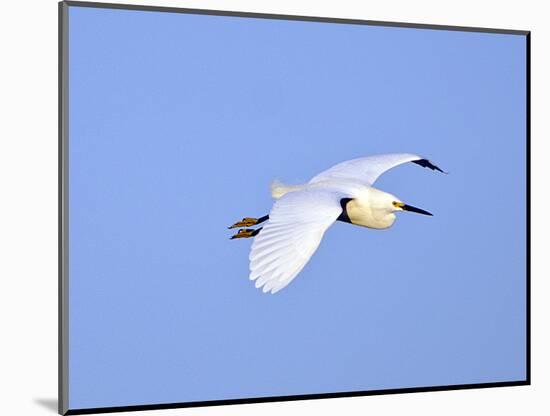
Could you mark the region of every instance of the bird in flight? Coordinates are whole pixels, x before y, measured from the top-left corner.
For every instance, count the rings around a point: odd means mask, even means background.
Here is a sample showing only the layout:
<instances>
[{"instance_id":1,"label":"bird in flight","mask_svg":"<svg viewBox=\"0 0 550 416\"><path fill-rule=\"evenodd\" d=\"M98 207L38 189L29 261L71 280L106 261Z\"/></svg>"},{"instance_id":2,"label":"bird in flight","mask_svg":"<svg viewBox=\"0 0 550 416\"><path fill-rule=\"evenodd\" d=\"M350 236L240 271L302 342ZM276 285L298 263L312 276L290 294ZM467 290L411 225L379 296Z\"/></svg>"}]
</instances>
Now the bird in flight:
<instances>
[{"instance_id":1,"label":"bird in flight","mask_svg":"<svg viewBox=\"0 0 550 416\"><path fill-rule=\"evenodd\" d=\"M394 167L409 162L444 173L440 168L423 157L413 154L400 153L371 156L350 160L337 164L313 177L306 185L288 185L275 181L271 186L272 197L276 200L269 214L258 218L245 217L228 228L241 228L231 239L247 238L254 237L249 257L250 263L250 279L255 281L255 286L266 292L276 293L288 285L300 272L317 249L325 232L334 222L339 221L374 229L385 229L392 226L396 218L395 212L406 211L432 216L429 212L405 203L395 196L372 186L381 174ZM247 228L264 223L261 228Z\"/></svg>"}]
</instances>

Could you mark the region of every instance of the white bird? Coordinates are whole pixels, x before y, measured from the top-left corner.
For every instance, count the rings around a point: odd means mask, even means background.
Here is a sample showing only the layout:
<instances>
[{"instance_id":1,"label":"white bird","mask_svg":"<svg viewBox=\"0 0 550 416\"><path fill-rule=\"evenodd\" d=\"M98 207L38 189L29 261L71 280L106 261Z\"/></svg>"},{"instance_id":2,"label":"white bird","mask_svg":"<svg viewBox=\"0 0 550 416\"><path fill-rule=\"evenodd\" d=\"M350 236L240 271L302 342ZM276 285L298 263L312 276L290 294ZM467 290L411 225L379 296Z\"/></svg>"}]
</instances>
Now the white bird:
<instances>
[{"instance_id":1,"label":"white bird","mask_svg":"<svg viewBox=\"0 0 550 416\"><path fill-rule=\"evenodd\" d=\"M272 197L276 200L269 214L257 219L247 217L228 228L247 227L266 222L263 227L255 229L245 228L230 238L242 238L255 237L250 252L250 279L255 281L255 286L266 292L276 293L288 285L300 272L317 249L326 230L337 220L360 226L376 229L385 229L392 226L396 218L395 213L401 211L409 211L427 215L433 215L426 211L406 204L393 195L377 189L372 186L380 175L392 168L407 162L412 162L424 167L443 172L440 168L421 156L404 154L387 154L360 158L342 162L315 176L305 185L285 185L276 181L271 186Z\"/></svg>"}]
</instances>

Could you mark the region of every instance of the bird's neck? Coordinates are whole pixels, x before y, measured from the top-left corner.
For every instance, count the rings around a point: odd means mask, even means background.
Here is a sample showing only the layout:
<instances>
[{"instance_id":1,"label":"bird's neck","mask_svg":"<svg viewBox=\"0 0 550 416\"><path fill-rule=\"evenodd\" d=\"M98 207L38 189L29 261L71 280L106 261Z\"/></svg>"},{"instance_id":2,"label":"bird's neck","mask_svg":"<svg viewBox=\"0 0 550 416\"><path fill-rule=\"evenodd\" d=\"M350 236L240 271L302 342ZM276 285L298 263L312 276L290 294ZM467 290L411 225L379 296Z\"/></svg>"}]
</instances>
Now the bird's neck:
<instances>
[{"instance_id":1,"label":"bird's neck","mask_svg":"<svg viewBox=\"0 0 550 416\"><path fill-rule=\"evenodd\" d=\"M384 204L382 192L374 189L369 189L361 196L351 199L346 199L342 200L342 205L343 211L338 220L350 223L356 225L376 229L383 229L391 227L395 220L395 214L387 209L387 203Z\"/></svg>"}]
</instances>

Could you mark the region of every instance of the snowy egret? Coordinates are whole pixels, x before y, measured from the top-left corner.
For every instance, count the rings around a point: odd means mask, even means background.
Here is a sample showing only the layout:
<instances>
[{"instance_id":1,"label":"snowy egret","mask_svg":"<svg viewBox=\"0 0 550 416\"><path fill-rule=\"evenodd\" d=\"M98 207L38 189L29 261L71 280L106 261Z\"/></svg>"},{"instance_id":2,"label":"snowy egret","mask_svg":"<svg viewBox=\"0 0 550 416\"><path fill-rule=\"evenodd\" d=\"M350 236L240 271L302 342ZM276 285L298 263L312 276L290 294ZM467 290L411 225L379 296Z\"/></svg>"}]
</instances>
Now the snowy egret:
<instances>
[{"instance_id":1,"label":"snowy egret","mask_svg":"<svg viewBox=\"0 0 550 416\"><path fill-rule=\"evenodd\" d=\"M263 292L275 293L288 285L304 267L318 247L325 232L335 221L341 221L360 226L376 229L385 229L391 227L395 220L395 212L408 211L426 215L433 215L422 209L406 204L393 195L377 189L372 186L379 176L393 167L409 162L444 173L441 169L423 157L412 154L385 154L355 159L340 163L322 172L303 185L288 185L275 181L271 187L272 197L276 200L269 214L259 218L246 217L228 228L242 228L231 239L255 237L250 252L250 279L254 281L257 288L263 287ZM266 222L264 226L256 229L246 228Z\"/></svg>"}]
</instances>

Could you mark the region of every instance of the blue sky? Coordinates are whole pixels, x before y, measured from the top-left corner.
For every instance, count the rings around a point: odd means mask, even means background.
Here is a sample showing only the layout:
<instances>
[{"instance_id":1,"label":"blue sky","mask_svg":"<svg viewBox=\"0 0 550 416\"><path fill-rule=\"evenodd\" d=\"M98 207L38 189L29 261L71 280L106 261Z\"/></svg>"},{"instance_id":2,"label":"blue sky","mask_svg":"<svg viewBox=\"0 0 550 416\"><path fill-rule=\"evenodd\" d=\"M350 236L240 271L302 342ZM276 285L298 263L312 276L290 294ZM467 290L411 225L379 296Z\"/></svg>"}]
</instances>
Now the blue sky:
<instances>
[{"instance_id":1,"label":"blue sky","mask_svg":"<svg viewBox=\"0 0 550 416\"><path fill-rule=\"evenodd\" d=\"M83 8L70 8L70 408L116 406L520 380L525 378L525 38L521 36ZM300 184L334 163L357 157L388 152L414 152L428 157L451 174L443 175L409 164L382 175L376 186L433 213L434 217L403 213L390 230L378 231L337 223L327 232L316 254L292 284L274 296L260 293L248 279L249 240L230 241L227 226L243 217L267 214L272 204L268 186L274 178Z\"/></svg>"}]
</instances>

